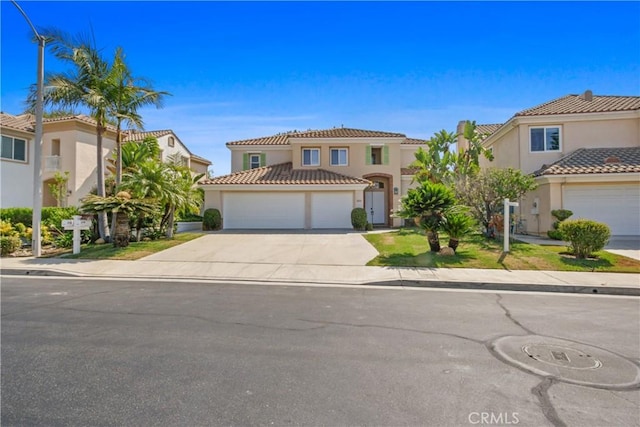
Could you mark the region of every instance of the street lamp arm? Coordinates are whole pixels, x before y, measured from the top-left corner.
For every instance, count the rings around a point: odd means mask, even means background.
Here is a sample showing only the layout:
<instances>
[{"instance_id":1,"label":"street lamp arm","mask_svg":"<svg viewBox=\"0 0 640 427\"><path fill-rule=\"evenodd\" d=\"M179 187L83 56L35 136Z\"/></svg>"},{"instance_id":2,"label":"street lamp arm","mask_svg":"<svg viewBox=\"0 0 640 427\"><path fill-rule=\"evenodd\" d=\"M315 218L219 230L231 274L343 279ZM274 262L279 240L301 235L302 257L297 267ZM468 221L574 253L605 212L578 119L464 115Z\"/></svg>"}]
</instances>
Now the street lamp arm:
<instances>
[{"instance_id":1,"label":"street lamp arm","mask_svg":"<svg viewBox=\"0 0 640 427\"><path fill-rule=\"evenodd\" d=\"M42 41L40 40L44 41L45 37L39 34L35 27L30 20L27 15L15 0L10 0L19 11L25 19L32 30L37 39L37 40Z\"/></svg>"}]
</instances>

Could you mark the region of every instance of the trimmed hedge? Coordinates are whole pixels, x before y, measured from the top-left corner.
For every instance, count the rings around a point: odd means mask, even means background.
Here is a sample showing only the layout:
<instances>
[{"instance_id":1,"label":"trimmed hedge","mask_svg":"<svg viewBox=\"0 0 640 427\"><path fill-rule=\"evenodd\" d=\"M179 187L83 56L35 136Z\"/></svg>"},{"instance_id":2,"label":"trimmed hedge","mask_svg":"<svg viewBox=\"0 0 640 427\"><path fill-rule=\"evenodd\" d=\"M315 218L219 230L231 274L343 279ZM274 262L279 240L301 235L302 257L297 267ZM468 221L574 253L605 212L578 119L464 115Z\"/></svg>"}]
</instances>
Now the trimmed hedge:
<instances>
[{"instance_id":1,"label":"trimmed hedge","mask_svg":"<svg viewBox=\"0 0 640 427\"><path fill-rule=\"evenodd\" d=\"M217 209L206 209L203 215L203 230L209 231L210 230L219 230L222 226L222 219L220 211Z\"/></svg>"},{"instance_id":2,"label":"trimmed hedge","mask_svg":"<svg viewBox=\"0 0 640 427\"><path fill-rule=\"evenodd\" d=\"M365 230L367 223L367 217L365 209L358 207L351 210L351 223L354 229L359 230Z\"/></svg>"},{"instance_id":3,"label":"trimmed hedge","mask_svg":"<svg viewBox=\"0 0 640 427\"><path fill-rule=\"evenodd\" d=\"M561 234L563 240L569 242L569 250L579 259L583 259L600 250L608 243L611 234L610 229L606 224L586 219L580 219L576 220L566 220L560 223L558 229Z\"/></svg>"},{"instance_id":4,"label":"trimmed hedge","mask_svg":"<svg viewBox=\"0 0 640 427\"><path fill-rule=\"evenodd\" d=\"M77 207L43 207L41 215L41 222L45 225L52 228L61 229L61 223L63 219L70 219L75 215L79 215L80 213ZM0 209L0 218L5 221L9 221L13 224L23 223L26 227L32 227L32 220L33 212L31 208L18 207L20 208L4 208Z\"/></svg>"}]
</instances>

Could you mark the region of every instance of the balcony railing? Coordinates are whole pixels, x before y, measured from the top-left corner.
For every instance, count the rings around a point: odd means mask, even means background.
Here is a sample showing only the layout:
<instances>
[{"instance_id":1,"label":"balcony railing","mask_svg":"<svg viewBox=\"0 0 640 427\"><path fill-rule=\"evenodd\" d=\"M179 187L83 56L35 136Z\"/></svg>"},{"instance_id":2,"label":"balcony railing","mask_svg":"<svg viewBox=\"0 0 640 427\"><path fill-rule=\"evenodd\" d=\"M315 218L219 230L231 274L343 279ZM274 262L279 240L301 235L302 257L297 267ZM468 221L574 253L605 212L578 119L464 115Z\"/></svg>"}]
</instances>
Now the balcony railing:
<instances>
[{"instance_id":1,"label":"balcony railing","mask_svg":"<svg viewBox=\"0 0 640 427\"><path fill-rule=\"evenodd\" d=\"M60 156L46 156L45 159L45 172L53 172L60 171L61 169L61 160Z\"/></svg>"}]
</instances>

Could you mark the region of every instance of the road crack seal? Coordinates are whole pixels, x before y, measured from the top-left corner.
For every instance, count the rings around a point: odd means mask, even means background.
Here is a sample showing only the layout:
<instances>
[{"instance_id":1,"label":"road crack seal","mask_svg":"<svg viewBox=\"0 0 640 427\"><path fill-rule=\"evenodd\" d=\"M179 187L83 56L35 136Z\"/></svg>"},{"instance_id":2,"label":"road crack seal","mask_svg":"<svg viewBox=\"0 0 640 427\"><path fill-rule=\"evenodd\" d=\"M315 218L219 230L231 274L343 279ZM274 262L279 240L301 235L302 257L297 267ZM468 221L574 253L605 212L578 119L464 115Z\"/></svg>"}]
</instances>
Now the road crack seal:
<instances>
[{"instance_id":1,"label":"road crack seal","mask_svg":"<svg viewBox=\"0 0 640 427\"><path fill-rule=\"evenodd\" d=\"M439 332L405 328L367 324L356 324L318 320L300 319L296 319L298 320L311 323L317 323L325 325L330 325L363 328L373 328L407 332L431 335L441 335L473 342L478 344L485 345L485 341L450 333Z\"/></svg>"},{"instance_id":2,"label":"road crack seal","mask_svg":"<svg viewBox=\"0 0 640 427\"><path fill-rule=\"evenodd\" d=\"M513 322L516 325L522 329L526 332L531 335L537 335L533 331L523 325L517 320L513 317L510 311L502 302L502 295L498 294L496 294L496 303L501 307L505 314L507 318Z\"/></svg>"},{"instance_id":3,"label":"road crack seal","mask_svg":"<svg viewBox=\"0 0 640 427\"><path fill-rule=\"evenodd\" d=\"M531 389L531 391L538 399L544 415L555 427L566 427L566 425L559 417L556 410L551 401L548 391L554 383L554 379L546 376L541 383Z\"/></svg>"}]
</instances>

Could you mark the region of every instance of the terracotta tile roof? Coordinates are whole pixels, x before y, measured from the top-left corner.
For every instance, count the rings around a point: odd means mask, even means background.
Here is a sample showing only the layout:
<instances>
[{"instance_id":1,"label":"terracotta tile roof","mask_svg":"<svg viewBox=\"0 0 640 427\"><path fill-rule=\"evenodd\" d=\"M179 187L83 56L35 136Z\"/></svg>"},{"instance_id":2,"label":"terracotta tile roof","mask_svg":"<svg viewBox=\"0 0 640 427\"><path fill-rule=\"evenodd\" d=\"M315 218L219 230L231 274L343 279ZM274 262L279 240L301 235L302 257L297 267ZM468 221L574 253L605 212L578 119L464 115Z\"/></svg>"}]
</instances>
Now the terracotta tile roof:
<instances>
[{"instance_id":1,"label":"terracotta tile roof","mask_svg":"<svg viewBox=\"0 0 640 427\"><path fill-rule=\"evenodd\" d=\"M250 145L289 145L288 138L295 133L285 133L267 137L256 138L229 142L226 144L227 146Z\"/></svg>"},{"instance_id":2,"label":"terracotta tile roof","mask_svg":"<svg viewBox=\"0 0 640 427\"><path fill-rule=\"evenodd\" d=\"M476 132L481 135L483 135L486 137L492 134L498 130L503 124L479 124L477 125L476 126Z\"/></svg>"},{"instance_id":3,"label":"terracotta tile roof","mask_svg":"<svg viewBox=\"0 0 640 427\"><path fill-rule=\"evenodd\" d=\"M585 94L581 95L567 95L562 97L516 113L515 116L529 116L582 113L593 113L640 110L640 96L608 96L592 95L591 101L585 99Z\"/></svg>"},{"instance_id":4,"label":"terracotta tile roof","mask_svg":"<svg viewBox=\"0 0 640 427\"><path fill-rule=\"evenodd\" d=\"M201 184L207 185L214 184L233 184L256 185L274 184L283 185L306 185L310 184L314 185L333 184L371 184L371 182L365 179L348 176L321 169L293 169L291 162L288 162L234 173L202 181Z\"/></svg>"},{"instance_id":5,"label":"terracotta tile roof","mask_svg":"<svg viewBox=\"0 0 640 427\"><path fill-rule=\"evenodd\" d=\"M228 142L226 146L257 145L289 145L289 138L355 138L378 137L393 137L406 138L406 134L396 133L345 128L342 127L323 130L296 131L284 133L266 137L257 138Z\"/></svg>"},{"instance_id":6,"label":"terracotta tile roof","mask_svg":"<svg viewBox=\"0 0 640 427\"><path fill-rule=\"evenodd\" d=\"M82 114L77 114L79 115L48 118L43 118L43 123L48 123L68 121L74 121L72 120L83 122L95 126L96 122L92 117ZM116 127L110 124L107 124L106 127L109 130L114 132L116 131Z\"/></svg>"},{"instance_id":7,"label":"terracotta tile roof","mask_svg":"<svg viewBox=\"0 0 640 427\"><path fill-rule=\"evenodd\" d=\"M545 165L533 174L536 176L551 175L580 174L624 173L640 173L640 147L627 147L623 148L585 148L579 149L550 165Z\"/></svg>"},{"instance_id":8,"label":"terracotta tile roof","mask_svg":"<svg viewBox=\"0 0 640 427\"><path fill-rule=\"evenodd\" d=\"M142 141L149 136L153 136L157 138L168 135L174 132L171 130L167 130L145 131L128 130L123 132L123 142L138 141Z\"/></svg>"},{"instance_id":9,"label":"terracotta tile roof","mask_svg":"<svg viewBox=\"0 0 640 427\"><path fill-rule=\"evenodd\" d=\"M372 137L395 137L406 138L406 135L399 133L366 130L347 128L339 127L341 128L335 128L323 130L313 130L299 133L289 136L299 138L349 138Z\"/></svg>"},{"instance_id":10,"label":"terracotta tile roof","mask_svg":"<svg viewBox=\"0 0 640 427\"><path fill-rule=\"evenodd\" d=\"M402 142L402 144L417 145L423 145L428 143L428 140L419 139L413 138L406 138L406 140Z\"/></svg>"},{"instance_id":11,"label":"terracotta tile roof","mask_svg":"<svg viewBox=\"0 0 640 427\"><path fill-rule=\"evenodd\" d=\"M9 114L0 112L0 127L5 128L28 132L34 132L35 119L34 115L26 114L16 116Z\"/></svg>"}]
</instances>

